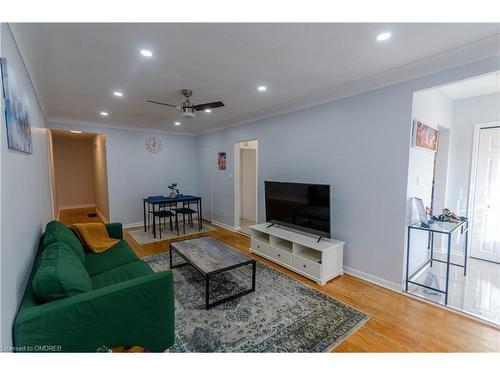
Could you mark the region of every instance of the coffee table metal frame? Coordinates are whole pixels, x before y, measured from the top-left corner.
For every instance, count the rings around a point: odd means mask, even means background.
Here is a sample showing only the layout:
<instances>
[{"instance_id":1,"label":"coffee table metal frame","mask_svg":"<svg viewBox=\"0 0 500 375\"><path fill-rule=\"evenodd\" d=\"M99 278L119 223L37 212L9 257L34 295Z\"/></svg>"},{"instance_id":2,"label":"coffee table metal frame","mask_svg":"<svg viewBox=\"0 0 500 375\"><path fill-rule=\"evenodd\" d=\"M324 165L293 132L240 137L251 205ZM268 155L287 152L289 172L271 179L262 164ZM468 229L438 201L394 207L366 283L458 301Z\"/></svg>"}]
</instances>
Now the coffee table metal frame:
<instances>
[{"instance_id":1,"label":"coffee table metal frame","mask_svg":"<svg viewBox=\"0 0 500 375\"><path fill-rule=\"evenodd\" d=\"M171 242L169 245L169 255L170 269L176 268L187 265L193 266L197 271L205 277L205 309L208 310L213 307L235 299L255 291L256 269L256 261L253 259L214 271L207 273L203 271L196 265L175 249L175 242ZM242 267L249 264L252 264L252 285L251 289L246 290L224 298L215 302L210 303L210 276ZM187 262L184 263L173 265L172 260L172 254L174 251Z\"/></svg>"}]
</instances>

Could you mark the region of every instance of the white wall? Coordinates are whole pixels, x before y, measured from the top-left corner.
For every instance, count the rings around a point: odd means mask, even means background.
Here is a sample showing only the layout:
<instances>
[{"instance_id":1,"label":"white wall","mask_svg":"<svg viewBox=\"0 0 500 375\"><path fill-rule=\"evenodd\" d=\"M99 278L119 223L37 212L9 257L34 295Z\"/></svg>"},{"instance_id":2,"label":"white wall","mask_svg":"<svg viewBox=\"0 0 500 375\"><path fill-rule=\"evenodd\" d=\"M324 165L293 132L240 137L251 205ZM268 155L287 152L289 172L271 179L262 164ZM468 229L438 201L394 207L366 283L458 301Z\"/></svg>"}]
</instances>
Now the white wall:
<instances>
[{"instance_id":1,"label":"white wall","mask_svg":"<svg viewBox=\"0 0 500 375\"><path fill-rule=\"evenodd\" d=\"M50 184L48 161L48 138L45 126L45 120L35 94L30 80L9 29L6 24L1 24L1 41L0 56L7 58L7 68L9 73L14 73L18 81L27 94L29 101L32 129L33 154L25 154L7 149L6 129L3 98L0 116L1 138L1 244L0 252L1 268L0 276L1 280L0 300L1 306L0 347L6 350L12 345L12 324L24 292L40 237L47 222L52 219Z\"/></svg>"},{"instance_id":2,"label":"white wall","mask_svg":"<svg viewBox=\"0 0 500 375\"><path fill-rule=\"evenodd\" d=\"M425 207L431 207L435 152L415 147L411 147L409 155L408 180L407 197L410 210L408 210L407 225L419 220L416 208L413 202L413 197L417 197L423 199ZM437 90L428 90L415 93L413 97L412 120L417 120L436 129L439 127L446 128L450 128L453 121L453 103L446 95ZM413 231L411 239L410 264L410 273L423 264L427 260L428 237L428 233L421 231Z\"/></svg>"},{"instance_id":3,"label":"white wall","mask_svg":"<svg viewBox=\"0 0 500 375\"><path fill-rule=\"evenodd\" d=\"M303 110L211 133L198 137L199 150L210 150L214 162L218 152L227 152L228 170L222 173L216 170L216 162L203 164L203 168L211 168L210 178L200 181L200 189L213 197L213 219L233 227L234 199L234 143L242 140L257 139L259 143L258 221L264 221L264 180L276 180L332 184L332 232L334 237L346 241L344 262L347 270L358 275L387 286L399 289L403 278L403 266L405 258L405 228L411 208L408 204L407 184L408 180L409 152L412 118L412 100L414 91L497 70L500 66L500 58L493 58L430 76Z\"/></svg>"},{"instance_id":4,"label":"white wall","mask_svg":"<svg viewBox=\"0 0 500 375\"><path fill-rule=\"evenodd\" d=\"M459 215L467 216L467 210L472 153L472 146L474 125L478 123L485 123L497 121L500 122L500 94L492 94L454 101L453 110L454 123L450 141L449 188L448 190L447 203L451 209L456 211Z\"/></svg>"},{"instance_id":5,"label":"white wall","mask_svg":"<svg viewBox=\"0 0 500 375\"><path fill-rule=\"evenodd\" d=\"M55 129L65 129L82 130L106 135L106 141L110 221L119 221L126 225L137 223L142 225L143 217L143 211L142 198L152 195L169 194L167 186L176 181L181 193L197 194L196 179L196 140L194 136L176 135L160 132L138 131L96 126L78 126L80 125L47 122L47 127ZM163 143L163 150L155 154L149 153L145 148L145 140L152 136L159 137Z\"/></svg>"}]
</instances>

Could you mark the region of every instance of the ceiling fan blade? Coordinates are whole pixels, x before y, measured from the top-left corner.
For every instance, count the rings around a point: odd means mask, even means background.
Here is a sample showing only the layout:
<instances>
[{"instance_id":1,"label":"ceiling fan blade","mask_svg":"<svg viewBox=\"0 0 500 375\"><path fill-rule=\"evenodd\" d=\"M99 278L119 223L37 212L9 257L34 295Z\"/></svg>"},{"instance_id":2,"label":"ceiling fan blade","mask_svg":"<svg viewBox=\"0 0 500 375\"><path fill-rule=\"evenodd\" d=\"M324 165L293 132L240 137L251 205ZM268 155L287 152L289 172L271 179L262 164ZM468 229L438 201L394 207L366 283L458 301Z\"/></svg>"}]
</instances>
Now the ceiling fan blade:
<instances>
[{"instance_id":1,"label":"ceiling fan blade","mask_svg":"<svg viewBox=\"0 0 500 375\"><path fill-rule=\"evenodd\" d=\"M214 102L201 104L192 106L193 109L197 111L201 111L207 109L211 109L218 108L224 106L224 104L220 101L216 102Z\"/></svg>"},{"instance_id":2,"label":"ceiling fan blade","mask_svg":"<svg viewBox=\"0 0 500 375\"><path fill-rule=\"evenodd\" d=\"M153 103L153 104L157 104L165 106L173 107L179 109L181 109L181 107L179 106L169 104L155 101L150 100L146 100L146 102Z\"/></svg>"}]
</instances>

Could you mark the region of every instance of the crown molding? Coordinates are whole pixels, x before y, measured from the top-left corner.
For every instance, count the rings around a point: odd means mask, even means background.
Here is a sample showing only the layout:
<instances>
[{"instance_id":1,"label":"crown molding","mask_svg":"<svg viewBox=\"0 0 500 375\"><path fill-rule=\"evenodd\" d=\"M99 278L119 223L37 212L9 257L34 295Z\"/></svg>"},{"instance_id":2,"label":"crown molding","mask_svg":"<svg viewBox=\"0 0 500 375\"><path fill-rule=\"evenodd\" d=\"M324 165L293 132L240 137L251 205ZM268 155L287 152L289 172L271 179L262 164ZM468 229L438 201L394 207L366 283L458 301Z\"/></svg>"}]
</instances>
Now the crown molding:
<instances>
[{"instance_id":1,"label":"crown molding","mask_svg":"<svg viewBox=\"0 0 500 375\"><path fill-rule=\"evenodd\" d=\"M126 126L115 124L82 121L73 119L62 118L58 117L49 117L47 120L47 127L53 129L58 128L51 125L70 125L73 127L81 127L99 129L106 129L126 131L130 131L152 133L159 133L180 136L196 136L196 133L184 133L165 130L148 128Z\"/></svg>"}]
</instances>

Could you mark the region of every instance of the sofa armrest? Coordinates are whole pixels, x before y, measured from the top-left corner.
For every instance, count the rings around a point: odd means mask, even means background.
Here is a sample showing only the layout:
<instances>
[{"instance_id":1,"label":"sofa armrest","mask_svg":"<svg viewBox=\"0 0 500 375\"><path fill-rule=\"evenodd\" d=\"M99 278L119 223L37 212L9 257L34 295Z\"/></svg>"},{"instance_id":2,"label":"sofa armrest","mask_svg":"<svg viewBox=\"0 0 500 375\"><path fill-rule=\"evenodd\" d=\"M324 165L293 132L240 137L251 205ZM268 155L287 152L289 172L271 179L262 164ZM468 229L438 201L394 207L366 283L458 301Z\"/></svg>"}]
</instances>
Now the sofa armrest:
<instances>
[{"instance_id":1,"label":"sofa armrest","mask_svg":"<svg viewBox=\"0 0 500 375\"><path fill-rule=\"evenodd\" d=\"M123 239L123 230L122 223L107 223L109 224L105 224L108 235L112 238L119 239Z\"/></svg>"},{"instance_id":2,"label":"sofa armrest","mask_svg":"<svg viewBox=\"0 0 500 375\"><path fill-rule=\"evenodd\" d=\"M103 347L108 348L132 345L141 346L152 352L164 351L174 343L174 296L172 271L165 271L140 277L120 283L25 309L17 315L14 325L14 345L18 351L26 350L37 351L94 352Z\"/></svg>"}]
</instances>

